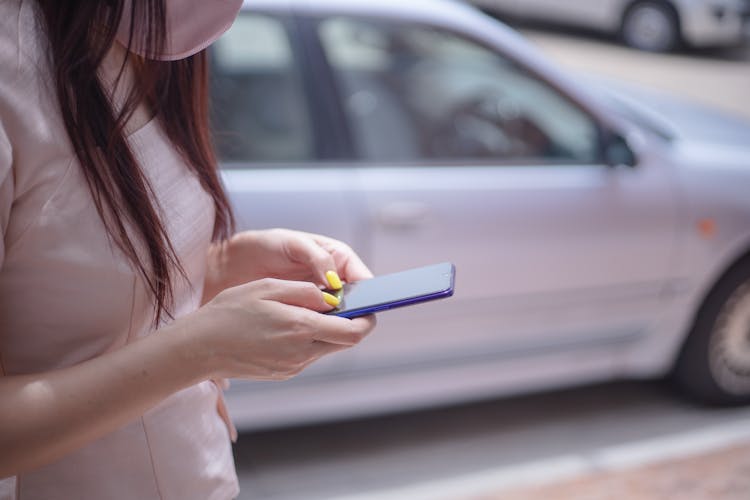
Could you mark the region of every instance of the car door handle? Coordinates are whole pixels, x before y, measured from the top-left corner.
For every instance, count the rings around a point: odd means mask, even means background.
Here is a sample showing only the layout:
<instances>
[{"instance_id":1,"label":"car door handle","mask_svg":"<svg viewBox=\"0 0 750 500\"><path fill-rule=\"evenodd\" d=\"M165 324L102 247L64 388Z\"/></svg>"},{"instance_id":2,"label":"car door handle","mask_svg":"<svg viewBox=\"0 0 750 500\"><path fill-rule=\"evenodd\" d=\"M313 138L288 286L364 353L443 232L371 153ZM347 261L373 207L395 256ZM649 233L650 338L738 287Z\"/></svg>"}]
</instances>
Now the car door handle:
<instances>
[{"instance_id":1,"label":"car door handle","mask_svg":"<svg viewBox=\"0 0 750 500\"><path fill-rule=\"evenodd\" d=\"M426 219L429 212L428 206L424 203L419 202L401 201L387 203L376 211L376 220L378 224L384 227L394 229L412 229L422 224Z\"/></svg>"}]
</instances>

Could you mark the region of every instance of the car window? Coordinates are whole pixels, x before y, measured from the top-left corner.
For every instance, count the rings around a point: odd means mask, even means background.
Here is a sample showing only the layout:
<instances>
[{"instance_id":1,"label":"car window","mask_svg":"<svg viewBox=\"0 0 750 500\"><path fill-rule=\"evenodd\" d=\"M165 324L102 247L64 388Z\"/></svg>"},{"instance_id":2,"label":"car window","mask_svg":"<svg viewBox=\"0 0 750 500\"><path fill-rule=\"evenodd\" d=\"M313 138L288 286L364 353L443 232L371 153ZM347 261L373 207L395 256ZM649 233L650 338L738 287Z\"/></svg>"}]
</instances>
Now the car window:
<instances>
[{"instance_id":1,"label":"car window","mask_svg":"<svg viewBox=\"0 0 750 500\"><path fill-rule=\"evenodd\" d=\"M551 162L594 163L598 158L598 136L596 123L582 110L554 89L507 59L480 44L453 33L417 24L343 17L322 20L318 27L319 37L341 93L360 157L373 161L410 161L426 159L530 159Z\"/></svg>"},{"instance_id":2,"label":"car window","mask_svg":"<svg viewBox=\"0 0 750 500\"><path fill-rule=\"evenodd\" d=\"M312 160L314 155L314 139L301 75L295 59L287 30L279 19L263 15L241 15L227 33L213 45L211 57L211 87L213 128L219 157L225 161L297 161Z\"/></svg>"}]
</instances>

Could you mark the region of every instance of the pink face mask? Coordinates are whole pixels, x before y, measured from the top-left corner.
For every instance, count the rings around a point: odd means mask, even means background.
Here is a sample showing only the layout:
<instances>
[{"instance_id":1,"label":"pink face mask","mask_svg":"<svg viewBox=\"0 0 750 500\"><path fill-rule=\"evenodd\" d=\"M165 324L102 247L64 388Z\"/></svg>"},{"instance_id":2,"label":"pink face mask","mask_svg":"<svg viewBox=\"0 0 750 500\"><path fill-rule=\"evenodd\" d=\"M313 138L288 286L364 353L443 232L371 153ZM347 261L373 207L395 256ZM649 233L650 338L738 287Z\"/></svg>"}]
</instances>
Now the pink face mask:
<instances>
[{"instance_id":1,"label":"pink face mask","mask_svg":"<svg viewBox=\"0 0 750 500\"><path fill-rule=\"evenodd\" d=\"M134 27L134 35L130 50L135 53L151 59L166 60L177 60L191 56L206 48L224 33L231 25L235 19L242 5L242 0L165 0L166 16L166 38L164 51L158 54L148 53L145 48L138 45L138 22ZM128 46L131 18L131 0L125 0L123 15L119 26L116 38L121 44Z\"/></svg>"}]
</instances>

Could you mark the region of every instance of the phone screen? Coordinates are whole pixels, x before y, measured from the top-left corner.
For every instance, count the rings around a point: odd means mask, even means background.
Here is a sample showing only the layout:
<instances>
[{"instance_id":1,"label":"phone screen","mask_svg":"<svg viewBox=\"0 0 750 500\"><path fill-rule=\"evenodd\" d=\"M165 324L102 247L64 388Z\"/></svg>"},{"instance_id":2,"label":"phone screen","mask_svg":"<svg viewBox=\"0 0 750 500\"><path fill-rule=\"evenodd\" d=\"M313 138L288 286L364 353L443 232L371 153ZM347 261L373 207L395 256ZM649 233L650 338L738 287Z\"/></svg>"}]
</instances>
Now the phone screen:
<instances>
[{"instance_id":1,"label":"phone screen","mask_svg":"<svg viewBox=\"0 0 750 500\"><path fill-rule=\"evenodd\" d=\"M455 267L450 263L443 263L381 276L345 285L337 294L341 301L340 305L331 314L347 317L354 317L389 309L449 296L453 294L454 285Z\"/></svg>"}]
</instances>

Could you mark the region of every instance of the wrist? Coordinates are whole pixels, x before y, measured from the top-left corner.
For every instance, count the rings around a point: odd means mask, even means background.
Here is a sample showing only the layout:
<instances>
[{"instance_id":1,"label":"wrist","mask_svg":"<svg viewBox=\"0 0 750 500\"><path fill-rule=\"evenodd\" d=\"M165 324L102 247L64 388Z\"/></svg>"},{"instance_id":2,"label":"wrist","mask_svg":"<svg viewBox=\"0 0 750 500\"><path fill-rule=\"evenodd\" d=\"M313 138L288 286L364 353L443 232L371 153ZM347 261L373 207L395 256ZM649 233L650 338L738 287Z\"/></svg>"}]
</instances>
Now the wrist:
<instances>
[{"instance_id":1,"label":"wrist","mask_svg":"<svg viewBox=\"0 0 750 500\"><path fill-rule=\"evenodd\" d=\"M227 281L229 274L227 271L228 263L230 259L230 248L232 244L232 237L228 240L210 243L207 253L206 273L204 279L203 290L201 304L202 305L208 302L220 292L229 286Z\"/></svg>"},{"instance_id":2,"label":"wrist","mask_svg":"<svg viewBox=\"0 0 750 500\"><path fill-rule=\"evenodd\" d=\"M173 331L164 332L171 342L170 351L173 355L177 370L185 370L191 385L214 377L218 370L215 353L207 339L211 335L211 330L204 312L202 308L175 321L168 328Z\"/></svg>"}]
</instances>

